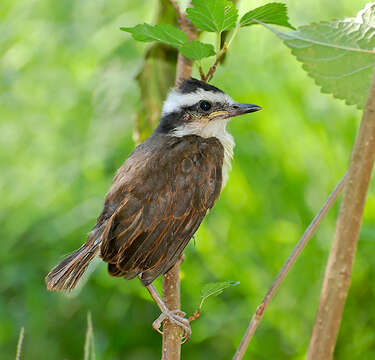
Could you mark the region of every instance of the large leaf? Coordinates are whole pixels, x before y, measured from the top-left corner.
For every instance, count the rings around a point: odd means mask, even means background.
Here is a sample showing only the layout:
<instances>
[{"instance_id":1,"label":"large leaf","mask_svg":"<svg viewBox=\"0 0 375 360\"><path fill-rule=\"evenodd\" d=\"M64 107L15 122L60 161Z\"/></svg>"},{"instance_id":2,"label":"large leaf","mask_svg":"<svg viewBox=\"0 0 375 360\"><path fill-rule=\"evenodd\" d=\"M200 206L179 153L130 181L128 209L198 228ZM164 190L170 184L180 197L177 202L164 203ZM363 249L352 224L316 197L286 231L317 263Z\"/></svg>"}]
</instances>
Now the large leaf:
<instances>
[{"instance_id":1,"label":"large leaf","mask_svg":"<svg viewBox=\"0 0 375 360\"><path fill-rule=\"evenodd\" d=\"M231 1L223 0L192 0L193 7L187 9L187 16L192 23L198 28L210 32L215 32L219 33L226 30L233 28L236 24L238 16L238 12L235 6Z\"/></svg>"},{"instance_id":2,"label":"large leaf","mask_svg":"<svg viewBox=\"0 0 375 360\"><path fill-rule=\"evenodd\" d=\"M253 25L261 23L278 25L290 28L295 29L289 22L286 5L282 3L269 3L265 5L257 8L248 12L241 18L240 23L241 27Z\"/></svg>"},{"instance_id":3,"label":"large leaf","mask_svg":"<svg viewBox=\"0 0 375 360\"><path fill-rule=\"evenodd\" d=\"M203 58L215 55L215 51L212 45L203 43L197 40L189 42L186 34L174 26L167 24L161 24L153 26L146 24L140 24L134 27L121 27L121 30L131 33L134 39L139 41L148 42L156 41L162 43L175 47L186 57L192 60L199 60Z\"/></svg>"},{"instance_id":4,"label":"large leaf","mask_svg":"<svg viewBox=\"0 0 375 360\"><path fill-rule=\"evenodd\" d=\"M294 32L284 33L264 25L282 39L299 61L303 63L303 67L321 88L322 92L331 94L335 97L345 100L348 105L356 104L358 108L364 108L366 101L374 67L375 61L375 3L369 3L363 10L359 12L356 18L350 18L328 22L323 22L300 27Z\"/></svg>"},{"instance_id":5,"label":"large leaf","mask_svg":"<svg viewBox=\"0 0 375 360\"><path fill-rule=\"evenodd\" d=\"M183 56L192 60L199 60L203 58L208 57L215 55L215 51L214 47L210 44L206 44L196 40L187 43L181 47L180 46L179 50Z\"/></svg>"},{"instance_id":6,"label":"large leaf","mask_svg":"<svg viewBox=\"0 0 375 360\"><path fill-rule=\"evenodd\" d=\"M184 32L177 28L171 25L167 24L159 24L154 26L147 24L139 24L134 27L121 27L120 29L127 32L131 33L134 39L140 41L146 42L157 41L176 47L182 46L188 41L187 36Z\"/></svg>"}]
</instances>

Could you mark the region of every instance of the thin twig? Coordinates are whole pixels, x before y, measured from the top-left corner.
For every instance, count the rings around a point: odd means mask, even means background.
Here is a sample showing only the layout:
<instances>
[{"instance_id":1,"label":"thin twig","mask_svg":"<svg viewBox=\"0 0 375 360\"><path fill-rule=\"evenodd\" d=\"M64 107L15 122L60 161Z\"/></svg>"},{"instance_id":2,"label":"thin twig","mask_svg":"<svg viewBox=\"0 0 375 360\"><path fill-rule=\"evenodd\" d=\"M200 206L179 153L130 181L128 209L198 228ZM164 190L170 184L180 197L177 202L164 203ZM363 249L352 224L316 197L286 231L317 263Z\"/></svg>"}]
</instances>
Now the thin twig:
<instances>
[{"instance_id":1,"label":"thin twig","mask_svg":"<svg viewBox=\"0 0 375 360\"><path fill-rule=\"evenodd\" d=\"M210 81L212 78L223 56L226 52L227 51L227 47L226 44L224 44L222 49L221 50L218 54L216 59L213 65L212 65L202 81Z\"/></svg>"},{"instance_id":2,"label":"thin twig","mask_svg":"<svg viewBox=\"0 0 375 360\"><path fill-rule=\"evenodd\" d=\"M180 52L178 55L176 75L176 85L180 85L183 80L190 77L192 73L193 67L193 61L184 57ZM182 31L186 33L189 41L195 40L197 36L197 29L191 23L187 17L185 13L181 13L179 19L179 27ZM188 5L190 7L190 1Z\"/></svg>"},{"instance_id":3,"label":"thin twig","mask_svg":"<svg viewBox=\"0 0 375 360\"><path fill-rule=\"evenodd\" d=\"M197 320L200 316L201 312L201 308L199 307L192 315L188 317L188 321L191 322Z\"/></svg>"},{"instance_id":4,"label":"thin twig","mask_svg":"<svg viewBox=\"0 0 375 360\"><path fill-rule=\"evenodd\" d=\"M346 173L341 179L324 204L305 231L291 254L285 263L265 296L263 300L257 308L255 313L252 317L247 329L235 354L232 360L239 360L243 358L250 341L254 334L261 320L268 305L274 296L293 265L296 261L300 254L314 234L317 229L329 210L332 206L343 189L347 181L348 173Z\"/></svg>"},{"instance_id":5,"label":"thin twig","mask_svg":"<svg viewBox=\"0 0 375 360\"><path fill-rule=\"evenodd\" d=\"M240 26L239 27L239 23L235 28L229 41L227 45L225 42L220 50L221 38L221 32L218 38L218 42L219 44L217 48L217 56L215 61L208 71L205 75L201 67L201 65L199 69L202 82L203 81L209 81L212 79L217 67L228 50L237 34Z\"/></svg>"},{"instance_id":6,"label":"thin twig","mask_svg":"<svg viewBox=\"0 0 375 360\"><path fill-rule=\"evenodd\" d=\"M21 327L18 340L16 354L16 360L20 360L21 358L22 348L24 337L24 327Z\"/></svg>"},{"instance_id":7,"label":"thin twig","mask_svg":"<svg viewBox=\"0 0 375 360\"><path fill-rule=\"evenodd\" d=\"M179 6L176 1L172 0L169 0L170 4L173 6L176 11L178 18L179 20L182 16L182 14Z\"/></svg>"},{"instance_id":8,"label":"thin twig","mask_svg":"<svg viewBox=\"0 0 375 360\"><path fill-rule=\"evenodd\" d=\"M349 167L348 178L338 216L334 238L328 261L322 288L319 307L316 318L309 347L307 359L311 360L315 359L324 360L332 359L338 333L342 317L343 309L351 281L352 268L360 230L365 202L375 157L375 69L364 113L352 153Z\"/></svg>"},{"instance_id":9,"label":"thin twig","mask_svg":"<svg viewBox=\"0 0 375 360\"><path fill-rule=\"evenodd\" d=\"M200 63L199 67L199 71L200 75L202 81L206 81L204 80L205 76L204 71L202 66Z\"/></svg>"},{"instance_id":10,"label":"thin twig","mask_svg":"<svg viewBox=\"0 0 375 360\"><path fill-rule=\"evenodd\" d=\"M94 338L94 332L92 322L92 318L91 313L92 312L88 311L87 316L87 325L85 342L84 349L84 360L95 360L94 341L93 336Z\"/></svg>"},{"instance_id":11,"label":"thin twig","mask_svg":"<svg viewBox=\"0 0 375 360\"><path fill-rule=\"evenodd\" d=\"M236 26L230 39L228 42L227 46L227 50L228 50L232 43L234 39L238 33L240 27L240 23L239 22Z\"/></svg>"}]
</instances>

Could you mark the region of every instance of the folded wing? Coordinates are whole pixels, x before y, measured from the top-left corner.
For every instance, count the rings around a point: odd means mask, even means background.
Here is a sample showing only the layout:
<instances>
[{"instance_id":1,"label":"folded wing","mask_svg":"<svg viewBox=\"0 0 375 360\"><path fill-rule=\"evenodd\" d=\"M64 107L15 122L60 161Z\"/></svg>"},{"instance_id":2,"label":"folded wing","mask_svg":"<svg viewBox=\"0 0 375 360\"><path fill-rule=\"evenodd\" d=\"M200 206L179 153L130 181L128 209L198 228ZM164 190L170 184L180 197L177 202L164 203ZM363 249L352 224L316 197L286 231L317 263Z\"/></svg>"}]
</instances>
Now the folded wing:
<instances>
[{"instance_id":1,"label":"folded wing","mask_svg":"<svg viewBox=\"0 0 375 360\"><path fill-rule=\"evenodd\" d=\"M208 210L213 206L221 191L222 179L223 147L215 137L206 139L193 135L182 137L167 137L162 144L162 149L154 149L139 167L128 176L119 171L110 192L107 196L106 207L116 207L103 232L100 251L101 256L108 264L109 273L114 276L121 276L130 279L140 274L142 282L147 285L160 275L168 271L176 262L191 238L197 230ZM122 169L125 171L129 170L129 166Z\"/></svg>"}]
</instances>

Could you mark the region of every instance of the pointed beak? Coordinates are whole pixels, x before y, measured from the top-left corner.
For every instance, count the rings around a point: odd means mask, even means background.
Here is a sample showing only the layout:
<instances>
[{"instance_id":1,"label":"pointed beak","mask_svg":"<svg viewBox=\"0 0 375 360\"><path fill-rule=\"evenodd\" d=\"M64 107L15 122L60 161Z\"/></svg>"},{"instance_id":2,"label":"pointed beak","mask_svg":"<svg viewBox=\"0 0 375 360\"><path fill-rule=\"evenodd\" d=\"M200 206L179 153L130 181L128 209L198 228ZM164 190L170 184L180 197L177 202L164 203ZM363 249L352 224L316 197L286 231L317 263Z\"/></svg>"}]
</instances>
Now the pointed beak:
<instances>
[{"instance_id":1,"label":"pointed beak","mask_svg":"<svg viewBox=\"0 0 375 360\"><path fill-rule=\"evenodd\" d=\"M229 108L224 111L215 111L208 115L209 119L226 119L245 114L261 110L263 109L260 106L252 104L238 103L233 103L233 104L229 106Z\"/></svg>"},{"instance_id":2,"label":"pointed beak","mask_svg":"<svg viewBox=\"0 0 375 360\"><path fill-rule=\"evenodd\" d=\"M228 112L229 117L239 116L240 115L258 111L263 109L260 106L252 104L238 103L234 103Z\"/></svg>"}]
</instances>

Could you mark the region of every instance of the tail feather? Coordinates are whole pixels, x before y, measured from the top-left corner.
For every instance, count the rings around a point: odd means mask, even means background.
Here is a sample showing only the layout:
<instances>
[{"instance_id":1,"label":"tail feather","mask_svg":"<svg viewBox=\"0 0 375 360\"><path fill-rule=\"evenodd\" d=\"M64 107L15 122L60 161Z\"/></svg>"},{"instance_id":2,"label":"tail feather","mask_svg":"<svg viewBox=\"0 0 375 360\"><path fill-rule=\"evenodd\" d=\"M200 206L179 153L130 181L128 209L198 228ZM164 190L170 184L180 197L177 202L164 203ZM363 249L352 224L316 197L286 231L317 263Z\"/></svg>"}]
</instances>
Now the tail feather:
<instances>
[{"instance_id":1,"label":"tail feather","mask_svg":"<svg viewBox=\"0 0 375 360\"><path fill-rule=\"evenodd\" d=\"M98 254L99 250L99 241L87 241L85 244L68 256L49 272L45 279L48 290L61 291L69 291L73 290L91 262Z\"/></svg>"}]
</instances>

